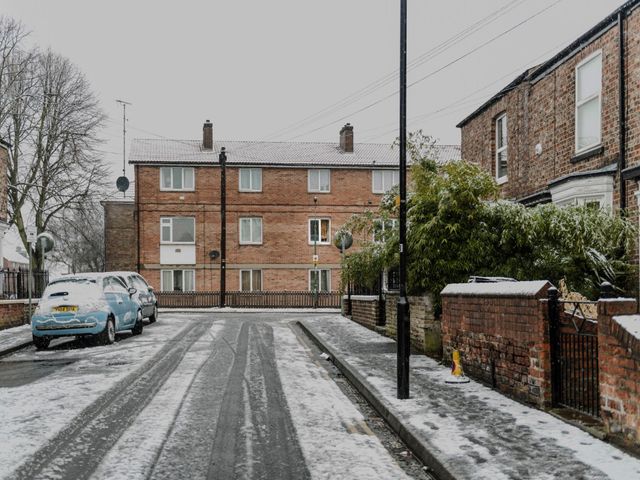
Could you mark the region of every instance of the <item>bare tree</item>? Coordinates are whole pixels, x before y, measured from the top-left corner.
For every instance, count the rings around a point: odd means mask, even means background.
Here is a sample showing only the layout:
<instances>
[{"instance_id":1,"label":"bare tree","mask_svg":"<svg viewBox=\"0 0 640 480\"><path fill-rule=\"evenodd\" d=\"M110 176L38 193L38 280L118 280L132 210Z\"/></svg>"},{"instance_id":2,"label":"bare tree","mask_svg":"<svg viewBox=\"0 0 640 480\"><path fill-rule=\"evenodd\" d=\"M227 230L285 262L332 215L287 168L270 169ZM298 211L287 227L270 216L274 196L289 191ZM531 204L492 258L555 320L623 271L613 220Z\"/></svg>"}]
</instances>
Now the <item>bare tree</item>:
<instances>
[{"instance_id":1,"label":"bare tree","mask_svg":"<svg viewBox=\"0 0 640 480\"><path fill-rule=\"evenodd\" d=\"M92 271L103 271L105 263L104 252L104 219L101 205L97 200L87 199L78 209L68 210L65 215L56 217L50 224L49 228L55 239L56 246L50 255L51 260L66 265L72 273Z\"/></svg>"},{"instance_id":2,"label":"bare tree","mask_svg":"<svg viewBox=\"0 0 640 480\"><path fill-rule=\"evenodd\" d=\"M105 117L86 78L68 59L51 51L26 50L22 44L25 34L20 24L3 16L0 21L0 137L13 145L10 163L8 167L10 224L15 225L23 243L27 248L26 224L35 224L38 233L44 232L52 222L65 220L86 209L87 200L101 191L108 170L102 157L96 153L100 142L98 135ZM36 251L35 268L42 268L42 259Z\"/></svg>"}]
</instances>

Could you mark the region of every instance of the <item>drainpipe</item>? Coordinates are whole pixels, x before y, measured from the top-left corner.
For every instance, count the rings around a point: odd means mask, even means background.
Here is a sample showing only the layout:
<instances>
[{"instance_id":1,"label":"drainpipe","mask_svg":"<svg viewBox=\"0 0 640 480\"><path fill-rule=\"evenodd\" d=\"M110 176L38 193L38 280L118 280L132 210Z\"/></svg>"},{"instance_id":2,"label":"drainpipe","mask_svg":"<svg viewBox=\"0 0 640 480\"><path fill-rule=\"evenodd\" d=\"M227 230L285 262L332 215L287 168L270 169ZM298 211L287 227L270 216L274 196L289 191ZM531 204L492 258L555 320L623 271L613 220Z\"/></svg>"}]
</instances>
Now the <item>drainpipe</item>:
<instances>
[{"instance_id":1,"label":"drainpipe","mask_svg":"<svg viewBox=\"0 0 640 480\"><path fill-rule=\"evenodd\" d=\"M626 91L625 72L624 17L624 12L622 9L618 14L619 50L619 69L618 73L619 77L619 151L618 174L620 189L620 208L623 215L626 208L626 182L621 175L626 166Z\"/></svg>"}]
</instances>

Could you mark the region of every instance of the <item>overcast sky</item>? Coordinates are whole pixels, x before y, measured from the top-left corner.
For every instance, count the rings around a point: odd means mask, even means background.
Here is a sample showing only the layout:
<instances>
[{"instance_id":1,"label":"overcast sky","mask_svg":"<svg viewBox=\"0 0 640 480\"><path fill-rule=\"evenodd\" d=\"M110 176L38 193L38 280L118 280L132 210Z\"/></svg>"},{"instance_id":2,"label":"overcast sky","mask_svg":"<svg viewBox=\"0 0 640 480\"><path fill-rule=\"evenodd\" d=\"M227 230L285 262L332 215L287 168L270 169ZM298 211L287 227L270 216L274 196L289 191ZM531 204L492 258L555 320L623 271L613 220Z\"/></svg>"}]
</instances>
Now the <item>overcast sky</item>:
<instances>
[{"instance_id":1,"label":"overcast sky","mask_svg":"<svg viewBox=\"0 0 640 480\"><path fill-rule=\"evenodd\" d=\"M253 140L337 141L339 128L348 121L355 125L356 141L391 143L395 137L398 113L397 70L399 59L399 0L0 0L0 12L20 20L31 31L30 42L67 56L86 74L110 119L104 131L106 155L116 178L122 171L122 111L114 99L125 99L133 104L128 110L128 148L132 137L189 139L200 138L203 120L212 119L216 139ZM409 129L421 128L444 143L460 143L456 123L527 67L543 61L625 2L618 0L408 0L408 58L425 60L408 73L408 83L417 82L408 92ZM390 84L376 81L392 78ZM466 38L455 37L465 31Z\"/></svg>"}]
</instances>

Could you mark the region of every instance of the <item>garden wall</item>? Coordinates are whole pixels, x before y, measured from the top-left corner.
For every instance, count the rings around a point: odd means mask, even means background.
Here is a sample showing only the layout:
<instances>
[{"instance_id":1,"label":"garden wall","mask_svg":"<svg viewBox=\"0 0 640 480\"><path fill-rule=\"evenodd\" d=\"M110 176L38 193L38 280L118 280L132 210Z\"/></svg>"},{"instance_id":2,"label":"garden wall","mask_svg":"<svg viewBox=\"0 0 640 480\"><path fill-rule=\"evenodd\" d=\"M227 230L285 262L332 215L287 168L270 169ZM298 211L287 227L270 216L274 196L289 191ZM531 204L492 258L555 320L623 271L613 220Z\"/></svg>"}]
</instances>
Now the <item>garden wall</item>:
<instances>
[{"instance_id":1,"label":"garden wall","mask_svg":"<svg viewBox=\"0 0 640 480\"><path fill-rule=\"evenodd\" d=\"M542 407L549 406L551 401L550 352L548 335L547 304L541 300L546 298L550 283L545 281L451 284L442 291L442 339L445 358L450 359L452 351L456 349L460 351L465 372L478 379L492 385L498 390L522 401Z\"/></svg>"},{"instance_id":2,"label":"garden wall","mask_svg":"<svg viewBox=\"0 0 640 480\"><path fill-rule=\"evenodd\" d=\"M379 299L377 295L372 296L358 295L351 295L351 319L356 322L372 330L375 330L379 323Z\"/></svg>"},{"instance_id":3,"label":"garden wall","mask_svg":"<svg viewBox=\"0 0 640 480\"><path fill-rule=\"evenodd\" d=\"M640 439L640 315L636 315L637 308L635 300L627 299L600 300L598 307L598 334L600 398L600 410L607 432L627 444L639 449Z\"/></svg>"},{"instance_id":4,"label":"garden wall","mask_svg":"<svg viewBox=\"0 0 640 480\"><path fill-rule=\"evenodd\" d=\"M0 300L0 330L22 325L29 322L28 300ZM34 310L38 300L32 300Z\"/></svg>"},{"instance_id":5,"label":"garden wall","mask_svg":"<svg viewBox=\"0 0 640 480\"><path fill-rule=\"evenodd\" d=\"M433 299L431 295L425 295L423 296L412 296L408 297L410 308L410 333L411 343L413 347L429 356L439 358L442 356L442 341L441 324L440 320L435 318L433 306ZM397 332L397 306L398 294L388 294L386 296L386 332L389 337L396 338Z\"/></svg>"}]
</instances>

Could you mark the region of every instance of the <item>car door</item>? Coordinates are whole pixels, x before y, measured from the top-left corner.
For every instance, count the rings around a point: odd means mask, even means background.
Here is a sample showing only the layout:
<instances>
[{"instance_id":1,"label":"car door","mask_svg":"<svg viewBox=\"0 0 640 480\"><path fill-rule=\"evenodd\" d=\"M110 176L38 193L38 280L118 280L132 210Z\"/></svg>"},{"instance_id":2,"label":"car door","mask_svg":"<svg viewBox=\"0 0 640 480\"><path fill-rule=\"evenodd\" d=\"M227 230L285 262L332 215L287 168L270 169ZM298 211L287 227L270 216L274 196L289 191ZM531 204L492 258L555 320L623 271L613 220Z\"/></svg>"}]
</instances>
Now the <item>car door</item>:
<instances>
[{"instance_id":1,"label":"car door","mask_svg":"<svg viewBox=\"0 0 640 480\"><path fill-rule=\"evenodd\" d=\"M133 327L136 321L139 304L132 296L129 292L129 288L124 281L117 277L111 277L111 282L114 286L114 289L117 293L120 299L119 304L121 308L122 315L121 320L121 326L118 328L122 330L128 329Z\"/></svg>"},{"instance_id":2,"label":"car door","mask_svg":"<svg viewBox=\"0 0 640 480\"><path fill-rule=\"evenodd\" d=\"M109 306L115 317L115 326L116 330L122 330L121 326L124 320L125 307L121 289L118 287L118 283L111 277L105 277L103 280L103 289L105 298Z\"/></svg>"},{"instance_id":3,"label":"car door","mask_svg":"<svg viewBox=\"0 0 640 480\"><path fill-rule=\"evenodd\" d=\"M143 317L149 317L153 312L153 299L148 287L148 286L140 276L136 275L131 275L133 286L137 289L142 306L143 310Z\"/></svg>"}]
</instances>

